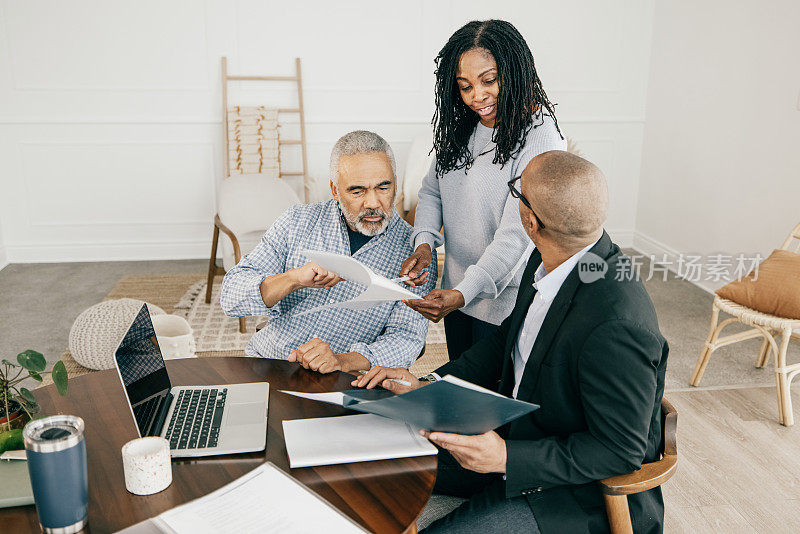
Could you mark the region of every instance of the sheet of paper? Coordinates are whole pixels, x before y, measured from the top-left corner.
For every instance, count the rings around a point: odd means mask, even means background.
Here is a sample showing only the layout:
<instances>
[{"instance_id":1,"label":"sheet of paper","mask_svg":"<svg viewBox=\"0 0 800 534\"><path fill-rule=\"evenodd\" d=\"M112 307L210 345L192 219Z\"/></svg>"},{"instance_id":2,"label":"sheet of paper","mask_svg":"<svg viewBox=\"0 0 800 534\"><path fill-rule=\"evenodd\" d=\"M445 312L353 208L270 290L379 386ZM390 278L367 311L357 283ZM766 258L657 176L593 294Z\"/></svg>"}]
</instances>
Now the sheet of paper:
<instances>
[{"instance_id":1,"label":"sheet of paper","mask_svg":"<svg viewBox=\"0 0 800 534\"><path fill-rule=\"evenodd\" d=\"M239 532L282 533L286 532L309 533L330 532L345 533L366 532L362 528L325 501L270 463L265 463L235 481L208 495L172 509L159 515L154 521L162 530L179 534L209 534L223 532Z\"/></svg>"},{"instance_id":2,"label":"sheet of paper","mask_svg":"<svg viewBox=\"0 0 800 534\"><path fill-rule=\"evenodd\" d=\"M503 398L507 398L506 397L496 392L490 390L456 377L452 375L447 375L442 378L443 381L446 381L455 385L476 391L492 395Z\"/></svg>"},{"instance_id":3,"label":"sheet of paper","mask_svg":"<svg viewBox=\"0 0 800 534\"><path fill-rule=\"evenodd\" d=\"M418 430L403 422L371 414L291 420L282 421L286 446L291 468L431 455L438 453L436 447L419 434Z\"/></svg>"},{"instance_id":4,"label":"sheet of paper","mask_svg":"<svg viewBox=\"0 0 800 534\"><path fill-rule=\"evenodd\" d=\"M344 401L344 395L340 392L312 393L284 390L279 390L280 392L299 397L338 405L343 405Z\"/></svg>"},{"instance_id":5,"label":"sheet of paper","mask_svg":"<svg viewBox=\"0 0 800 534\"><path fill-rule=\"evenodd\" d=\"M385 302L409 299L417 299L421 297L387 278L376 273L352 257L321 251L304 250L301 252L311 260L327 270L335 273L343 279L366 286L365 290L354 299L322 305L300 313L296 317L330 308L365 309L379 305Z\"/></svg>"}]
</instances>

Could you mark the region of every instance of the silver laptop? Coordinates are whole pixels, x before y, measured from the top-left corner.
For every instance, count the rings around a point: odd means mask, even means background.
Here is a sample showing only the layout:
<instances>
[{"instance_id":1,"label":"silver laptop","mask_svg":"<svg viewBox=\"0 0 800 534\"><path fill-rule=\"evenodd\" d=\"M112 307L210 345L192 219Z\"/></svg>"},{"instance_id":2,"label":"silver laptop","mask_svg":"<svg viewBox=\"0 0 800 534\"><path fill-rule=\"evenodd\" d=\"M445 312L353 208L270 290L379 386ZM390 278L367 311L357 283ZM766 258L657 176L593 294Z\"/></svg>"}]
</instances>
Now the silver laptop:
<instances>
[{"instance_id":1,"label":"silver laptop","mask_svg":"<svg viewBox=\"0 0 800 534\"><path fill-rule=\"evenodd\" d=\"M127 398L139 436L160 436L169 439L172 457L191 457L260 451L265 449L267 429L267 416L269 385L265 382L208 386L172 386L159 346L147 306L143 305L116 351L115 364Z\"/></svg>"}]
</instances>

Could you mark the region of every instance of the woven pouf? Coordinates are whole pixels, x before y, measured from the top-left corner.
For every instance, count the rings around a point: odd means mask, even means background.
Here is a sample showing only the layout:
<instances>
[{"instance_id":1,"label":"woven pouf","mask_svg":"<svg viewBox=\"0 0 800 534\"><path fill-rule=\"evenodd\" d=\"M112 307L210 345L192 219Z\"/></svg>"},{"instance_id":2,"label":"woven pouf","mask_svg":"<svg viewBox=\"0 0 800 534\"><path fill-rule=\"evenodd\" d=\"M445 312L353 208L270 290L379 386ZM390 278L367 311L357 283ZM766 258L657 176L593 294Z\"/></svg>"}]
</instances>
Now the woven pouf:
<instances>
[{"instance_id":1,"label":"woven pouf","mask_svg":"<svg viewBox=\"0 0 800 534\"><path fill-rule=\"evenodd\" d=\"M114 368L114 354L132 322L145 302L136 299L124 298L101 302L87 309L78 316L71 328L69 336L69 350L76 362L89 369L102 370ZM156 306L148 303L148 309L151 315L158 315L166 313Z\"/></svg>"}]
</instances>

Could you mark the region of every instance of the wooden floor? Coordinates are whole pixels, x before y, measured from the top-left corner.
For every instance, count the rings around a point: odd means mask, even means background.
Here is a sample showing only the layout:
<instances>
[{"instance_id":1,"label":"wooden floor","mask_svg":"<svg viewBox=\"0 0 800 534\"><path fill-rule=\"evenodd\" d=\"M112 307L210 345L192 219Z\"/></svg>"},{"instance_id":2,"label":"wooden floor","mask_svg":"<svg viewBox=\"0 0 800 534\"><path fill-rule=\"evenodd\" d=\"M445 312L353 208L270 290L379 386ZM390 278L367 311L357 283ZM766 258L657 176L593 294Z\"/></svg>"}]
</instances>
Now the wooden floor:
<instances>
[{"instance_id":1,"label":"wooden floor","mask_svg":"<svg viewBox=\"0 0 800 534\"><path fill-rule=\"evenodd\" d=\"M756 388L673 391L665 395L678 410L678 443L679 461L677 473L663 488L665 503L665 533L800 533L800 408L800 392L796 383L793 398L796 426L787 428L778 424L775 388Z\"/></svg>"}]
</instances>

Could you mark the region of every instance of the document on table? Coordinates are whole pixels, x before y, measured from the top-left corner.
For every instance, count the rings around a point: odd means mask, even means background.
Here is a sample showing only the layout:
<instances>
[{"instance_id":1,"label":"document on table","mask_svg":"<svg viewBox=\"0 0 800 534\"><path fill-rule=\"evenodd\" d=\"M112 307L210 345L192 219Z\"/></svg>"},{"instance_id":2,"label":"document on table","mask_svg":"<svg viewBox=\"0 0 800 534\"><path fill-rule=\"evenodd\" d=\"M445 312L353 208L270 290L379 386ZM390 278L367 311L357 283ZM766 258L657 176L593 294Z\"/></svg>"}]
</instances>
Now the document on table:
<instances>
[{"instance_id":1,"label":"document on table","mask_svg":"<svg viewBox=\"0 0 800 534\"><path fill-rule=\"evenodd\" d=\"M436 447L419 434L419 430L405 423L370 414L291 420L282 421L286 446L291 468L432 455L437 453Z\"/></svg>"},{"instance_id":2,"label":"document on table","mask_svg":"<svg viewBox=\"0 0 800 534\"><path fill-rule=\"evenodd\" d=\"M351 390L334 392L312 393L284 390L278 390L282 393L306 399L348 407L356 403L367 401L378 400L395 395L391 392L383 389L373 389L369 390L363 389L359 390Z\"/></svg>"},{"instance_id":3,"label":"document on table","mask_svg":"<svg viewBox=\"0 0 800 534\"><path fill-rule=\"evenodd\" d=\"M364 533L364 529L313 492L272 464L267 462L231 483L207 495L158 515L153 521L160 531L172 534L209 534L223 532L248 532L271 533L297 532L310 533L328 532L345 533Z\"/></svg>"},{"instance_id":4,"label":"document on table","mask_svg":"<svg viewBox=\"0 0 800 534\"><path fill-rule=\"evenodd\" d=\"M365 290L355 298L344 301L326 304L307 310L296 315L300 316L329 308L364 309L380 305L385 302L409 299L419 299L420 297L397 283L373 271L368 267L350 256L320 251L304 250L301 252L315 263L327 270L335 273L341 278L365 286Z\"/></svg>"}]
</instances>

